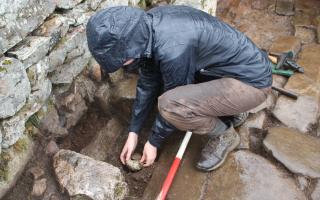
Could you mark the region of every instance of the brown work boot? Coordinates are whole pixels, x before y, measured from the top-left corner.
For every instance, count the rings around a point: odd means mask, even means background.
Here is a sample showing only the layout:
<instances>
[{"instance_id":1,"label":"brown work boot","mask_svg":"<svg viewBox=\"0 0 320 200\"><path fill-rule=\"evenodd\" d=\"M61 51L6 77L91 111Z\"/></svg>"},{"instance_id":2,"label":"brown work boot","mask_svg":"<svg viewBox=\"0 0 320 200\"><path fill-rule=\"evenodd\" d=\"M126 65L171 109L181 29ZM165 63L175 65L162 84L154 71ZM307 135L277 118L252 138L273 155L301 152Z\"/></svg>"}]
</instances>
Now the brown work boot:
<instances>
[{"instance_id":1,"label":"brown work boot","mask_svg":"<svg viewBox=\"0 0 320 200\"><path fill-rule=\"evenodd\" d=\"M222 165L226 158L229 153L237 147L240 143L240 138L239 136L234 129L232 125L230 125L228 129L222 134L219 136L210 138L206 145L205 146L202 150L200 159L198 163L197 164L197 168L203 171L211 171L217 168L221 165Z\"/></svg>"}]
</instances>

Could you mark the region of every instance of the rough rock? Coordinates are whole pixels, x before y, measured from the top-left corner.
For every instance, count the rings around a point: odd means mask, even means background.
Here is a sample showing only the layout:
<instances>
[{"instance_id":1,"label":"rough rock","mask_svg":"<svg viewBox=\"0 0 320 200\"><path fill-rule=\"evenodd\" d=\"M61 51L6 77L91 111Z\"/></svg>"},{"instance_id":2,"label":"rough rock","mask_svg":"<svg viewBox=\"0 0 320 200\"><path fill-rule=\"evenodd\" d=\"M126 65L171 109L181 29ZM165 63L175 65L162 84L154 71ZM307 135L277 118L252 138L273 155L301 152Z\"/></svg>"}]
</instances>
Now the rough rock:
<instances>
[{"instance_id":1,"label":"rough rock","mask_svg":"<svg viewBox=\"0 0 320 200\"><path fill-rule=\"evenodd\" d=\"M285 35L293 35L293 28L291 23L292 19L288 16L283 16L275 15L273 11L267 10L263 12L252 8L251 1L243 0L224 0L222 1L218 1L217 12L217 16L222 19L227 23L231 24L239 30L244 33L261 48L268 49L274 40L280 36ZM273 1L266 1L271 5L269 8L274 5ZM256 23L251 23L254 21Z\"/></svg>"},{"instance_id":2,"label":"rough rock","mask_svg":"<svg viewBox=\"0 0 320 200\"><path fill-rule=\"evenodd\" d=\"M273 156L287 167L290 171L307 176L314 178L320 178L320 148L319 150L320 143L320 139L315 137L299 133L293 129L283 127L269 128L269 132L266 138L263 142L264 146L270 151L271 151Z\"/></svg>"},{"instance_id":3,"label":"rough rock","mask_svg":"<svg viewBox=\"0 0 320 200\"><path fill-rule=\"evenodd\" d=\"M56 105L60 115L64 120L61 125L67 129L73 127L80 119L87 110L87 103L91 103L94 99L94 95L96 88L93 82L88 78L81 75L76 78L69 90L61 94L56 96Z\"/></svg>"},{"instance_id":4,"label":"rough rock","mask_svg":"<svg viewBox=\"0 0 320 200\"><path fill-rule=\"evenodd\" d=\"M43 106L45 102L48 98L51 92L52 86L50 81L46 80L41 86L39 89L31 93L25 105L15 116L5 119L0 123L0 127L2 134L2 148L7 148L15 143L23 134L25 130L25 124L27 120Z\"/></svg>"},{"instance_id":5,"label":"rough rock","mask_svg":"<svg viewBox=\"0 0 320 200\"><path fill-rule=\"evenodd\" d=\"M33 176L34 180L37 180L41 178L44 174L44 170L41 168L37 166L35 167L31 167L33 168L29 169L29 171Z\"/></svg>"},{"instance_id":6,"label":"rough rock","mask_svg":"<svg viewBox=\"0 0 320 200\"><path fill-rule=\"evenodd\" d=\"M311 199L314 200L319 200L320 198L320 182L319 179L314 190L311 195Z\"/></svg>"},{"instance_id":7,"label":"rough rock","mask_svg":"<svg viewBox=\"0 0 320 200\"><path fill-rule=\"evenodd\" d=\"M59 151L59 148L55 141L51 140L48 144L46 150L46 154L51 156L52 155L53 155Z\"/></svg>"},{"instance_id":8,"label":"rough rock","mask_svg":"<svg viewBox=\"0 0 320 200\"><path fill-rule=\"evenodd\" d=\"M124 72L122 68L121 68L115 72L111 73L108 74L112 83L115 84L121 80L124 79Z\"/></svg>"},{"instance_id":9,"label":"rough rock","mask_svg":"<svg viewBox=\"0 0 320 200\"><path fill-rule=\"evenodd\" d=\"M103 84L99 86L95 95L95 100L96 98L97 103L104 113L110 113L110 108L111 92L109 84L105 83L103 83Z\"/></svg>"},{"instance_id":10,"label":"rough rock","mask_svg":"<svg viewBox=\"0 0 320 200\"><path fill-rule=\"evenodd\" d=\"M58 8L67 9L71 9L75 7L77 5L83 1L81 0L56 0L56 5Z\"/></svg>"},{"instance_id":11,"label":"rough rock","mask_svg":"<svg viewBox=\"0 0 320 200\"><path fill-rule=\"evenodd\" d=\"M276 7L276 13L280 15L285 15L289 16L294 15L294 0L276 0L276 4L275 9Z\"/></svg>"},{"instance_id":12,"label":"rough rock","mask_svg":"<svg viewBox=\"0 0 320 200\"><path fill-rule=\"evenodd\" d=\"M87 45L85 31L83 27L78 27L70 33L68 33L66 37L62 39L54 50L50 53L49 58L49 67L50 65L49 71L54 71L50 75L50 79L53 84L68 84L72 83L73 79L81 72L88 63L90 58L90 54Z\"/></svg>"},{"instance_id":13,"label":"rough rock","mask_svg":"<svg viewBox=\"0 0 320 200\"><path fill-rule=\"evenodd\" d=\"M2 167L1 171L3 172L2 175L0 182L0 198L2 198L6 193L8 191L15 185L19 177L22 173L27 163L31 158L33 154L33 147L34 145L32 141L28 136L25 135L24 134L20 140L22 141L20 145L20 151L18 151L13 147L10 148L3 151L2 154L5 153L7 162L4 166L3 164ZM2 163L5 160L1 160Z\"/></svg>"},{"instance_id":14,"label":"rough rock","mask_svg":"<svg viewBox=\"0 0 320 200\"><path fill-rule=\"evenodd\" d=\"M134 100L136 96L136 87L138 79L138 76L134 74L130 74L130 77L120 82L115 85L115 88L113 88L111 100L113 107L113 109L116 109L118 114L121 114L118 116L128 121L131 115L132 105Z\"/></svg>"},{"instance_id":15,"label":"rough rock","mask_svg":"<svg viewBox=\"0 0 320 200\"><path fill-rule=\"evenodd\" d=\"M34 182L33 188L31 194L32 196L39 197L43 195L46 190L47 186L47 181L44 177L43 179L37 180Z\"/></svg>"},{"instance_id":16,"label":"rough rock","mask_svg":"<svg viewBox=\"0 0 320 200\"><path fill-rule=\"evenodd\" d=\"M239 144L238 149L248 149L250 148L250 144L254 142L256 144L252 144L252 146L258 146L257 143L258 142L254 136L252 136L253 132L257 132L257 129L262 130L264 122L266 118L266 113L263 111L258 112L258 113L250 115L249 117L243 125L241 126L239 130L239 134L241 139L240 146ZM255 140L256 141L251 141L251 140Z\"/></svg>"},{"instance_id":17,"label":"rough rock","mask_svg":"<svg viewBox=\"0 0 320 200\"><path fill-rule=\"evenodd\" d=\"M26 101L26 99L29 95L31 91L30 84L27 75L21 62L15 59L11 58L7 58L3 57L4 58L0 58L0 118L6 118L14 115L18 111L22 108Z\"/></svg>"},{"instance_id":18,"label":"rough rock","mask_svg":"<svg viewBox=\"0 0 320 200\"><path fill-rule=\"evenodd\" d=\"M296 55L298 54L301 48L301 42L299 38L292 36L282 36L278 38L272 43L272 44L269 51L272 52L277 53L281 53L291 51Z\"/></svg>"},{"instance_id":19,"label":"rough rock","mask_svg":"<svg viewBox=\"0 0 320 200\"><path fill-rule=\"evenodd\" d=\"M68 135L68 130L62 126L62 124L59 118L59 116L57 111L54 107L50 109L41 121L39 127L43 134L44 133L46 135L50 135L54 137L62 137Z\"/></svg>"},{"instance_id":20,"label":"rough rock","mask_svg":"<svg viewBox=\"0 0 320 200\"><path fill-rule=\"evenodd\" d=\"M295 26L295 37L296 37L300 38L302 43L305 44L307 44L314 43L316 39L316 33L314 29L312 28L305 27L301 26Z\"/></svg>"},{"instance_id":21,"label":"rough rock","mask_svg":"<svg viewBox=\"0 0 320 200\"><path fill-rule=\"evenodd\" d=\"M53 0L40 1L36 0L18 0L13 3L10 1L2 1L0 11L0 54L2 54L22 40L31 32L43 22L55 9L55 1Z\"/></svg>"},{"instance_id":22,"label":"rough rock","mask_svg":"<svg viewBox=\"0 0 320 200\"><path fill-rule=\"evenodd\" d=\"M92 11L88 11L87 4L84 3L77 6L68 12L63 16L67 17L70 21L74 21L72 23L72 26L86 25L90 17L94 14ZM88 3L87 1L86 3Z\"/></svg>"},{"instance_id":23,"label":"rough rock","mask_svg":"<svg viewBox=\"0 0 320 200\"><path fill-rule=\"evenodd\" d=\"M96 62L94 58L91 58L89 62L88 67L90 78L97 82L101 82L103 78L103 75L101 71L100 65Z\"/></svg>"},{"instance_id":24,"label":"rough rock","mask_svg":"<svg viewBox=\"0 0 320 200\"><path fill-rule=\"evenodd\" d=\"M203 199L209 200L210 199L228 199L251 200L261 199L266 200L273 200L276 193L276 199L283 200L292 199L301 200L306 198L302 192L296 186L293 179L289 177L289 175L278 169L267 160L262 157L247 151L237 151L229 156L224 165L216 170L209 176L207 185L208 185L207 191Z\"/></svg>"},{"instance_id":25,"label":"rough rock","mask_svg":"<svg viewBox=\"0 0 320 200\"><path fill-rule=\"evenodd\" d=\"M306 190L309 184L307 178L303 176L299 176L295 179L297 179L298 185L301 191L302 189L302 191L305 190Z\"/></svg>"},{"instance_id":26,"label":"rough rock","mask_svg":"<svg viewBox=\"0 0 320 200\"><path fill-rule=\"evenodd\" d=\"M72 24L73 20L67 18L61 15L55 14L48 19L36 30L35 30L33 34L37 36L45 36L50 38L50 50L58 43L60 39L66 35L69 28L70 24Z\"/></svg>"},{"instance_id":27,"label":"rough rock","mask_svg":"<svg viewBox=\"0 0 320 200\"><path fill-rule=\"evenodd\" d=\"M96 10L100 4L103 0L87 0L86 2L89 8L93 9L91 10Z\"/></svg>"},{"instance_id":28,"label":"rough rock","mask_svg":"<svg viewBox=\"0 0 320 200\"><path fill-rule=\"evenodd\" d=\"M108 7L119 6L128 6L130 1L131 0L116 0L118 1L112 0L106 0L102 2L101 3L98 7L97 10L103 9Z\"/></svg>"},{"instance_id":29,"label":"rough rock","mask_svg":"<svg viewBox=\"0 0 320 200\"><path fill-rule=\"evenodd\" d=\"M273 114L284 124L289 127L295 128L302 132L307 132L312 129L312 126L317 123L317 121L319 114L318 110L319 106L319 85L319 79L318 72L320 64L320 60L317 58L320 53L320 45L313 44L311 45L305 45L301 53L298 62L298 64L304 67L305 73L303 74L297 73L292 76L289 80L284 88L290 90L299 94L298 100L293 100L286 97L282 95L279 98L273 111Z\"/></svg>"},{"instance_id":30,"label":"rough rock","mask_svg":"<svg viewBox=\"0 0 320 200\"><path fill-rule=\"evenodd\" d=\"M32 91L35 91L40 89L44 83L45 82L49 79L47 79L48 67L49 69L48 59L46 56L44 59L33 65L27 69L27 73L31 86Z\"/></svg>"},{"instance_id":31,"label":"rough rock","mask_svg":"<svg viewBox=\"0 0 320 200\"><path fill-rule=\"evenodd\" d=\"M54 157L54 161L53 165L57 179L62 188L65 188L72 199L80 195L85 195L89 199L95 200L99 200L116 199L114 200L124 199L124 198L128 192L127 184L124 182L124 178L119 169L107 163L101 161L97 161L89 157L67 150L60 150Z\"/></svg>"},{"instance_id":32,"label":"rough rock","mask_svg":"<svg viewBox=\"0 0 320 200\"><path fill-rule=\"evenodd\" d=\"M9 56L12 56L20 60L24 65L26 69L39 61L48 53L50 45L50 38L48 37L32 36L28 36L22 43L15 47L11 50L8 53Z\"/></svg>"},{"instance_id":33,"label":"rough rock","mask_svg":"<svg viewBox=\"0 0 320 200\"><path fill-rule=\"evenodd\" d=\"M262 10L267 9L270 4L271 3L265 0L255 0L253 1L252 2L252 7L253 9Z\"/></svg>"},{"instance_id":34,"label":"rough rock","mask_svg":"<svg viewBox=\"0 0 320 200\"><path fill-rule=\"evenodd\" d=\"M170 2L175 5L184 5L196 8L208 13L211 15L215 16L217 5L217 0L175 0Z\"/></svg>"},{"instance_id":35,"label":"rough rock","mask_svg":"<svg viewBox=\"0 0 320 200\"><path fill-rule=\"evenodd\" d=\"M88 146L81 150L81 154L83 154L93 158L97 160L101 160L102 161L106 159L108 153L113 149L113 145L120 134L123 133L125 127L117 120L115 119L111 119L106 125L105 127L98 131L96 135L89 144Z\"/></svg>"}]
</instances>

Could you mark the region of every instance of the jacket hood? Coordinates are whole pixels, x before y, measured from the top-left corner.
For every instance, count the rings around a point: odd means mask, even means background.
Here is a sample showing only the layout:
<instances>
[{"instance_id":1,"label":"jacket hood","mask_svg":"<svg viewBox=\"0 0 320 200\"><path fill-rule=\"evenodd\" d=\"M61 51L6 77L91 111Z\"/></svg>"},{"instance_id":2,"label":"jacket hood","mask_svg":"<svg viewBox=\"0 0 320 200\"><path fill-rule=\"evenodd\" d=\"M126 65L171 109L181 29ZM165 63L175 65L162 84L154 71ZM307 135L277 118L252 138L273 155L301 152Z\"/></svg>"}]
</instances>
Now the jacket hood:
<instances>
[{"instance_id":1,"label":"jacket hood","mask_svg":"<svg viewBox=\"0 0 320 200\"><path fill-rule=\"evenodd\" d=\"M151 41L150 20L147 19L147 15L143 10L136 8L124 6L119 6L117 7L111 7L98 12L89 19L86 30L89 50L98 63L102 66L105 72L110 73L117 70L129 59L133 58L150 57Z\"/></svg>"}]
</instances>

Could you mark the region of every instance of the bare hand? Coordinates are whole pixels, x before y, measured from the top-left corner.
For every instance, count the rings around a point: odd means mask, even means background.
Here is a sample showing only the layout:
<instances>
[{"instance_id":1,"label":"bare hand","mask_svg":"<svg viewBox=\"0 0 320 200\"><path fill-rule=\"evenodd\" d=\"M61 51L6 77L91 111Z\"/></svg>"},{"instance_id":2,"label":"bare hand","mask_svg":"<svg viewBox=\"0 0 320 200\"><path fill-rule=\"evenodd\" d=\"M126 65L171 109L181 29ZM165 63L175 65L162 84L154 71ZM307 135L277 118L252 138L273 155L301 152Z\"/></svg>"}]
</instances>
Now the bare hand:
<instances>
[{"instance_id":1,"label":"bare hand","mask_svg":"<svg viewBox=\"0 0 320 200\"><path fill-rule=\"evenodd\" d=\"M137 145L138 139L138 135L136 133L132 132L130 132L128 136L127 140L122 150L120 157L121 162L125 165L127 160L131 159L131 156L135 149Z\"/></svg>"},{"instance_id":2,"label":"bare hand","mask_svg":"<svg viewBox=\"0 0 320 200\"><path fill-rule=\"evenodd\" d=\"M144 167L145 167L149 166L153 164L156 158L157 154L157 148L149 143L149 141L147 142L146 143L144 147L142 158L141 157L140 163L142 163Z\"/></svg>"}]
</instances>

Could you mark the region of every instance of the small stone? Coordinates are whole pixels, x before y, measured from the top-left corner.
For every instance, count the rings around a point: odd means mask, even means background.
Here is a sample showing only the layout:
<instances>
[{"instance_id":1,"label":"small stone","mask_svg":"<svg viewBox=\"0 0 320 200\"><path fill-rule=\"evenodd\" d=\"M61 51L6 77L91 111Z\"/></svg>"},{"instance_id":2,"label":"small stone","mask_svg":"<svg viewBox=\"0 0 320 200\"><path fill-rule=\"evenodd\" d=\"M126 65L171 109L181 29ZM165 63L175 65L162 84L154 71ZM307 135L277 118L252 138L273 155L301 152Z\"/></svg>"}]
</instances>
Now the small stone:
<instances>
[{"instance_id":1,"label":"small stone","mask_svg":"<svg viewBox=\"0 0 320 200\"><path fill-rule=\"evenodd\" d=\"M293 129L283 127L269 128L269 132L263 143L267 150L271 151L273 156L279 161L287 167L290 171L307 176L314 178L320 178L320 139L318 138L307 135L300 133Z\"/></svg>"},{"instance_id":2,"label":"small stone","mask_svg":"<svg viewBox=\"0 0 320 200\"><path fill-rule=\"evenodd\" d=\"M55 137L63 137L67 135L68 135L68 130L65 128L61 126L61 124L57 110L53 107L54 108L51 108L41 121L39 127L39 128L45 135L49 135Z\"/></svg>"},{"instance_id":3,"label":"small stone","mask_svg":"<svg viewBox=\"0 0 320 200\"><path fill-rule=\"evenodd\" d=\"M294 15L294 0L276 0L276 4L275 9L276 7L276 13L280 15L285 15L289 16Z\"/></svg>"},{"instance_id":4,"label":"small stone","mask_svg":"<svg viewBox=\"0 0 320 200\"><path fill-rule=\"evenodd\" d=\"M34 182L33 189L31 195L37 197L39 197L43 195L46 190L47 186L47 181L44 177L43 179L37 180Z\"/></svg>"},{"instance_id":5,"label":"small stone","mask_svg":"<svg viewBox=\"0 0 320 200\"><path fill-rule=\"evenodd\" d=\"M129 169L130 170L135 172L136 171L140 171L143 167L139 160L136 160L130 159L126 161L126 165Z\"/></svg>"},{"instance_id":6,"label":"small stone","mask_svg":"<svg viewBox=\"0 0 320 200\"><path fill-rule=\"evenodd\" d=\"M59 148L55 141L51 140L48 144L46 150L46 154L49 155L53 155L59 151Z\"/></svg>"},{"instance_id":7,"label":"small stone","mask_svg":"<svg viewBox=\"0 0 320 200\"><path fill-rule=\"evenodd\" d=\"M110 73L108 74L112 83L115 84L116 84L123 79L124 79L124 72L122 68L120 68L120 69L112 73Z\"/></svg>"},{"instance_id":8,"label":"small stone","mask_svg":"<svg viewBox=\"0 0 320 200\"><path fill-rule=\"evenodd\" d=\"M318 180L318 181L313 192L312 191L311 198L313 200L319 200L320 198L320 180Z\"/></svg>"},{"instance_id":9,"label":"small stone","mask_svg":"<svg viewBox=\"0 0 320 200\"><path fill-rule=\"evenodd\" d=\"M105 162L95 160L91 158L69 150L61 150L55 154L53 164L55 173L58 181L61 187L66 189L71 199L73 199L79 195L84 195L92 199L97 200L102 200L109 199L120 200L124 199L128 192L128 188L123 176L118 168L111 165Z\"/></svg>"},{"instance_id":10,"label":"small stone","mask_svg":"<svg viewBox=\"0 0 320 200\"><path fill-rule=\"evenodd\" d=\"M42 168L38 167L32 167L29 171L33 176L34 180L38 180L40 178L44 175L44 170Z\"/></svg>"}]
</instances>

